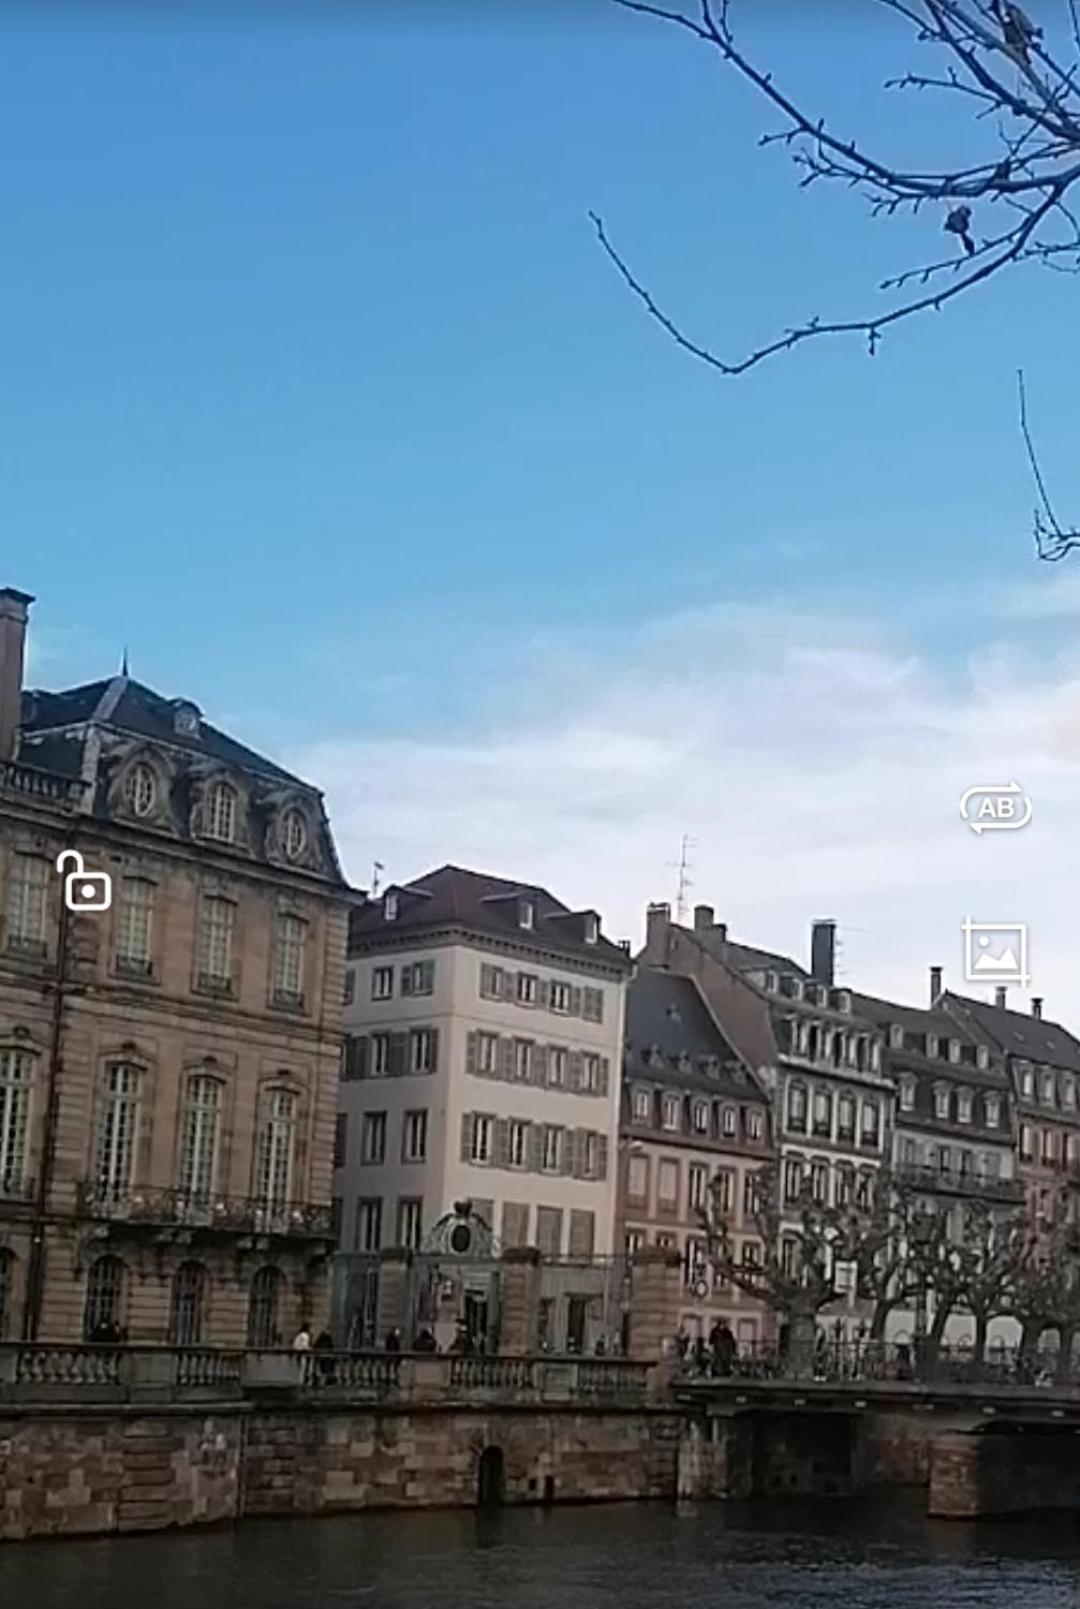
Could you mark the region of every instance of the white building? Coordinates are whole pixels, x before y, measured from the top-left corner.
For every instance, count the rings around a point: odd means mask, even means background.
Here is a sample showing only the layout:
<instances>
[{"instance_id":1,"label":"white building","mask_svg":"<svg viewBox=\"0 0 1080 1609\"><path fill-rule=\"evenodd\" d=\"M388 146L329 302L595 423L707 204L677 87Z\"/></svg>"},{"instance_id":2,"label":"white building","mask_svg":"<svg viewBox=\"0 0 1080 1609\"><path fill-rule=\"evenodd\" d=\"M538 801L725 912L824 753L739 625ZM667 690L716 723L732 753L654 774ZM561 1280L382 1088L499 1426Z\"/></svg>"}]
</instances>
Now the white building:
<instances>
[{"instance_id":1,"label":"white building","mask_svg":"<svg viewBox=\"0 0 1080 1609\"><path fill-rule=\"evenodd\" d=\"M419 1246L432 1225L458 1202L469 1200L505 1246L537 1245L547 1256L610 1254L615 1250L616 1156L625 987L633 965L626 950L603 937L595 911L571 911L544 890L448 866L386 893L354 912L351 926L345 1016L347 1038L339 1105L335 1182L342 1250L364 1252Z\"/></svg>"}]
</instances>

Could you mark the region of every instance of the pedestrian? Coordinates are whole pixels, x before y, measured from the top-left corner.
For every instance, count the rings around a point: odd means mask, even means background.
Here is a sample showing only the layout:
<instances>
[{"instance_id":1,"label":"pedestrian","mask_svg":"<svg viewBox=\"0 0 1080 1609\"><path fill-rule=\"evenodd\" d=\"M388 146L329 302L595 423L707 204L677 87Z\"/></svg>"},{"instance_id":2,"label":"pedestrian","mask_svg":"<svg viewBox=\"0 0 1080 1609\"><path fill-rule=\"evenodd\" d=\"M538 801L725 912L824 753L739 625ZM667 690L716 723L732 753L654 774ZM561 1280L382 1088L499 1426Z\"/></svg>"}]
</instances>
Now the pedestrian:
<instances>
[{"instance_id":1,"label":"pedestrian","mask_svg":"<svg viewBox=\"0 0 1080 1609\"><path fill-rule=\"evenodd\" d=\"M414 1339L412 1350L417 1353L426 1354L434 1354L437 1350L437 1344L435 1336L429 1327L425 1326L419 1331Z\"/></svg>"},{"instance_id":2,"label":"pedestrian","mask_svg":"<svg viewBox=\"0 0 1080 1609\"><path fill-rule=\"evenodd\" d=\"M708 1373L710 1357L707 1345L703 1337L699 1334L694 1341L692 1353L693 1367L698 1374Z\"/></svg>"},{"instance_id":3,"label":"pedestrian","mask_svg":"<svg viewBox=\"0 0 1080 1609\"><path fill-rule=\"evenodd\" d=\"M688 1335L684 1327L680 1325L676 1338L676 1345L680 1359L685 1362L690 1343Z\"/></svg>"},{"instance_id":4,"label":"pedestrian","mask_svg":"<svg viewBox=\"0 0 1080 1609\"><path fill-rule=\"evenodd\" d=\"M737 1343L726 1319L719 1319L713 1326L709 1339L712 1356L714 1373L721 1376L730 1376L733 1372L737 1349Z\"/></svg>"},{"instance_id":5,"label":"pedestrian","mask_svg":"<svg viewBox=\"0 0 1080 1609\"><path fill-rule=\"evenodd\" d=\"M331 1381L334 1371L334 1361L331 1355L335 1349L333 1339L328 1329L323 1329L315 1339L312 1348L313 1352L318 1355L316 1359L316 1366L320 1383L327 1384Z\"/></svg>"},{"instance_id":6,"label":"pedestrian","mask_svg":"<svg viewBox=\"0 0 1080 1609\"><path fill-rule=\"evenodd\" d=\"M302 1323L293 1340L292 1347L295 1352L308 1352L311 1348L311 1332L309 1323Z\"/></svg>"},{"instance_id":7,"label":"pedestrian","mask_svg":"<svg viewBox=\"0 0 1080 1609\"><path fill-rule=\"evenodd\" d=\"M399 1354L402 1349L402 1334L400 1328L393 1326L386 1335L385 1344L385 1351Z\"/></svg>"}]
</instances>

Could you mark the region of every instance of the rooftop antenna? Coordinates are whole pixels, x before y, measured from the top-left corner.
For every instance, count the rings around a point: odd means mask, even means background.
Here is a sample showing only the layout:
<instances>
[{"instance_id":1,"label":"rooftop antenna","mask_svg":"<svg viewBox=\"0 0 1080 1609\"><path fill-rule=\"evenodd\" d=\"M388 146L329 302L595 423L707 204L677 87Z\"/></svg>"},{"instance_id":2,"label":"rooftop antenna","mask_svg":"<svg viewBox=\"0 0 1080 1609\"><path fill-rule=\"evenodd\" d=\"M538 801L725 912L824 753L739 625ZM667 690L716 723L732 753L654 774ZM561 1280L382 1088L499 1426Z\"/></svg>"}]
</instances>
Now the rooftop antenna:
<instances>
[{"instance_id":1,"label":"rooftop antenna","mask_svg":"<svg viewBox=\"0 0 1080 1609\"><path fill-rule=\"evenodd\" d=\"M127 645L125 644L122 651L122 658L121 662L120 675L125 678L129 678L130 674L129 657L129 651Z\"/></svg>"},{"instance_id":2,"label":"rooftop antenna","mask_svg":"<svg viewBox=\"0 0 1080 1609\"><path fill-rule=\"evenodd\" d=\"M685 833L681 837L679 860L668 864L677 870L676 899L676 922L680 925L684 925L689 915L688 894L693 885L693 880L690 874L692 869L691 850L697 847L697 840Z\"/></svg>"},{"instance_id":3,"label":"rooftop antenna","mask_svg":"<svg viewBox=\"0 0 1080 1609\"><path fill-rule=\"evenodd\" d=\"M378 895L381 881L381 873L386 869L383 863L376 860L373 862L372 883L371 893L373 898Z\"/></svg>"}]
</instances>

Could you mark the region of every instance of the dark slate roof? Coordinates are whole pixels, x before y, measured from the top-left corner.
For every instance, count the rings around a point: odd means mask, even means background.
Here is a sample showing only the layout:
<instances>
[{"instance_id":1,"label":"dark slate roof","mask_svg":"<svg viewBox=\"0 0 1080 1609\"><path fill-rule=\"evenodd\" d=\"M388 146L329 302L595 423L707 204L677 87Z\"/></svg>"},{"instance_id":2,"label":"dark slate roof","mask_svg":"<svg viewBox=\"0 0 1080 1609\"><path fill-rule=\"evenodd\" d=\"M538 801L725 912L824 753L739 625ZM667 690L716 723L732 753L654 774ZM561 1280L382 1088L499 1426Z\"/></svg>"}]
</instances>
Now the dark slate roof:
<instances>
[{"instance_id":1,"label":"dark slate roof","mask_svg":"<svg viewBox=\"0 0 1080 1609\"><path fill-rule=\"evenodd\" d=\"M361 947L374 938L391 938L397 933L461 927L629 970L633 966L629 954L601 934L595 943L585 942L585 923L590 911L572 911L542 887L446 865L408 883L392 885L379 897L352 911L350 919L350 948ZM519 926L518 899L530 899L534 908L534 926L528 930ZM398 916L389 922L385 917L385 895L398 894Z\"/></svg>"},{"instance_id":2,"label":"dark slate roof","mask_svg":"<svg viewBox=\"0 0 1080 1609\"><path fill-rule=\"evenodd\" d=\"M662 970L648 968L640 969L628 985L626 1015L626 1071L645 1077L710 1092L739 1090L740 1094L760 1097L760 1093L728 1039L710 1013L694 980ZM662 1063L650 1058L650 1052L659 1052Z\"/></svg>"},{"instance_id":3,"label":"dark slate roof","mask_svg":"<svg viewBox=\"0 0 1080 1609\"><path fill-rule=\"evenodd\" d=\"M726 961L736 971L742 973L756 971L773 970L780 974L791 974L802 979L810 979L811 975L802 965L790 957L722 938L714 931L695 931L694 936L710 951Z\"/></svg>"},{"instance_id":4,"label":"dark slate roof","mask_svg":"<svg viewBox=\"0 0 1080 1609\"><path fill-rule=\"evenodd\" d=\"M69 775L79 775L82 746L72 738L74 729L92 724L139 735L147 739L281 781L300 782L298 778L232 738L200 717L197 732L188 735L175 729L176 708L191 701L167 698L127 676L118 676L58 692L30 691L23 694L20 757L26 763Z\"/></svg>"},{"instance_id":5,"label":"dark slate roof","mask_svg":"<svg viewBox=\"0 0 1080 1609\"><path fill-rule=\"evenodd\" d=\"M1066 1028L1051 1020L993 1005L987 1002L957 995L949 991L944 997L954 1008L958 1018L968 1021L975 1033L988 1039L1003 1051L1018 1057L1080 1073L1080 1043Z\"/></svg>"},{"instance_id":6,"label":"dark slate roof","mask_svg":"<svg viewBox=\"0 0 1080 1609\"><path fill-rule=\"evenodd\" d=\"M852 993L853 1011L880 1026L899 1022L907 1031L923 1035L936 1034L941 1038L959 1039L963 1044L974 1045L976 1041L973 1035L949 1013L940 1008L918 1008L860 993Z\"/></svg>"},{"instance_id":7,"label":"dark slate roof","mask_svg":"<svg viewBox=\"0 0 1080 1609\"><path fill-rule=\"evenodd\" d=\"M982 1041L967 1025L942 1007L918 1008L856 992L853 996L853 1011L882 1030L897 1022L913 1040L900 1048L891 1047L886 1039L884 1047L885 1054L893 1066L900 1062L907 1066L914 1066L937 1079L955 1078L967 1084L984 1085L991 1088L1008 1088L1003 1062L991 1060L988 1068L978 1068L975 1049ZM951 1062L947 1055L929 1056L926 1052L926 1037L936 1033L943 1047L947 1039L958 1040L962 1047L960 1062Z\"/></svg>"}]
</instances>

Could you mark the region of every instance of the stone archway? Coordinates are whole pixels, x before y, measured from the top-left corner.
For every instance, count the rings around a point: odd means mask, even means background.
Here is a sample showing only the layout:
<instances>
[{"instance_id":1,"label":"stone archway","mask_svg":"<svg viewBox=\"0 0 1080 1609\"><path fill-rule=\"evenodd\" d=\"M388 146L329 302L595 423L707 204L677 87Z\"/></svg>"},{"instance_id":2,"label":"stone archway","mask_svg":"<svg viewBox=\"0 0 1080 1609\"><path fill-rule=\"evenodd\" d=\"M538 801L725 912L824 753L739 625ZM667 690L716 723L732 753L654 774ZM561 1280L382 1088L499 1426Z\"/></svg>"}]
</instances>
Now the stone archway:
<instances>
[{"instance_id":1,"label":"stone archway","mask_svg":"<svg viewBox=\"0 0 1080 1609\"><path fill-rule=\"evenodd\" d=\"M504 1500L505 1476L505 1461L502 1447L491 1445L485 1448L479 1458L477 1469L477 1505L481 1508L493 1508L501 1505Z\"/></svg>"}]
</instances>

